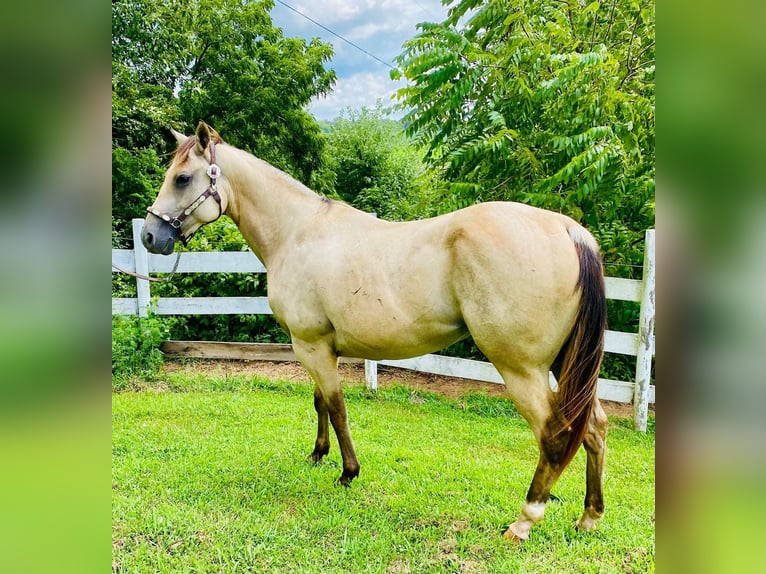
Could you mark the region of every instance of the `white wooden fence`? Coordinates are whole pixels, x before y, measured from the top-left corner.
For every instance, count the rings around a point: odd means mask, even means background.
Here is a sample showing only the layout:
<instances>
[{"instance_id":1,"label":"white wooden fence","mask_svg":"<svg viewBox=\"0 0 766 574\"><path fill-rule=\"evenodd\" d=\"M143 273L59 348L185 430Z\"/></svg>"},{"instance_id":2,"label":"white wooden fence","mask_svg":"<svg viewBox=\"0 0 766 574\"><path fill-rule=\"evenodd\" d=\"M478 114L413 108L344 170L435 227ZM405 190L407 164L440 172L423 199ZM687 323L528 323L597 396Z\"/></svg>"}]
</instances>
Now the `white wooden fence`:
<instances>
[{"instance_id":1,"label":"white wooden fence","mask_svg":"<svg viewBox=\"0 0 766 574\"><path fill-rule=\"evenodd\" d=\"M651 369L654 352L655 288L655 230L647 230L643 281L609 277L605 278L607 299L640 302L639 333L622 332L607 330L605 340L605 352L636 356L636 379L630 382L599 379L598 395L601 399L633 404L635 429L646 430L649 403L655 403L655 387L650 385ZM146 316L149 310L158 315L251 314L272 314L266 297L164 297L151 300L150 282L144 279L137 279L137 298L112 298L112 314ZM377 388L377 364L415 370L423 372L503 384L501 377L492 364L479 361L430 354L406 360L365 361L365 374L368 387ZM266 269L251 251L237 252L184 252L178 261L176 273L265 273ZM171 272L177 257L149 254L143 246L139 237L143 219L133 219L134 249L112 249L112 262L121 268L144 275Z\"/></svg>"}]
</instances>

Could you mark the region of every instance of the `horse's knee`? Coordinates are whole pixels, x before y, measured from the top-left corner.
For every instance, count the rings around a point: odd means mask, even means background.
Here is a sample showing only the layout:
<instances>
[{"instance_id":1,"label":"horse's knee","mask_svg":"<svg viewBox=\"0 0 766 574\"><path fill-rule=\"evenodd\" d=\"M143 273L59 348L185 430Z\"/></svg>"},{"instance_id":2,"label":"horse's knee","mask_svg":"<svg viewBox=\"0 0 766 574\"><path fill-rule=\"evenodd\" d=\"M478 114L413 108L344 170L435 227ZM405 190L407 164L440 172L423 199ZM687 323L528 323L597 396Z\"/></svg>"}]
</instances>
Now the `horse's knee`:
<instances>
[{"instance_id":1,"label":"horse's knee","mask_svg":"<svg viewBox=\"0 0 766 574\"><path fill-rule=\"evenodd\" d=\"M328 410L330 420L337 431L338 426L345 426L347 422L347 413L344 398L342 392L338 391L326 399L327 410Z\"/></svg>"},{"instance_id":2,"label":"horse's knee","mask_svg":"<svg viewBox=\"0 0 766 574\"><path fill-rule=\"evenodd\" d=\"M327 412L327 406L324 398L321 393L321 391L317 388L314 392L314 407L316 411L319 415L326 414Z\"/></svg>"}]
</instances>

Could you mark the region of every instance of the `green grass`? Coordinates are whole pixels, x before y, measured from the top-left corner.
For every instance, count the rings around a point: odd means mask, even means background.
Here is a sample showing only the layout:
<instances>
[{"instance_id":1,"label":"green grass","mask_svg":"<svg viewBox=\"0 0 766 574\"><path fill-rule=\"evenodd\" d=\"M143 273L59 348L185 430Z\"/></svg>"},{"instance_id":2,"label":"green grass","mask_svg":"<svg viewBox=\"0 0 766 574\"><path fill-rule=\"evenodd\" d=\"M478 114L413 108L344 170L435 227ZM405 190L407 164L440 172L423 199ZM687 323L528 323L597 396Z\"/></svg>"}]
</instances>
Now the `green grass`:
<instances>
[{"instance_id":1,"label":"green grass","mask_svg":"<svg viewBox=\"0 0 766 574\"><path fill-rule=\"evenodd\" d=\"M595 531L583 534L572 529L583 508L585 455L581 451L553 490L557 500L549 502L545 520L533 529L531 539L521 547L510 545L500 535L520 509L536 463L537 451L531 432L509 401L474 394L457 401L401 387L386 388L373 395L360 386L345 387L350 423L362 469L359 477L348 490L335 483L342 469L336 443L324 463L315 466L305 459L314 444L316 421L309 384L240 377L214 378L171 373L163 384L113 395L113 571L129 573L170 572L422 573L547 572L650 572L654 570L654 434L634 433L627 422L615 419L610 430L605 486L607 513Z\"/></svg>"}]
</instances>

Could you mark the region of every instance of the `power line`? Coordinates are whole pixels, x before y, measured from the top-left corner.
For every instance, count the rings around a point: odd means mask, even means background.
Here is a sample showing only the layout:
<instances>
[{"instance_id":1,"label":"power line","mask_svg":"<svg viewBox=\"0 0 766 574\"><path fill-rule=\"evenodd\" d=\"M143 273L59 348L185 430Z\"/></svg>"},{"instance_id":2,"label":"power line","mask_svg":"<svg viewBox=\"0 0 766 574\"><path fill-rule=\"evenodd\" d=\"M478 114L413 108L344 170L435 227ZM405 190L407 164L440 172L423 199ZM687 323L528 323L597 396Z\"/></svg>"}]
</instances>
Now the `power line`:
<instances>
[{"instance_id":1,"label":"power line","mask_svg":"<svg viewBox=\"0 0 766 574\"><path fill-rule=\"evenodd\" d=\"M365 54L391 69L396 69L393 65L381 59L368 51L342 36L298 10L289 5L281 0L275 0L275 1L318 26L324 30L350 45Z\"/></svg>"},{"instance_id":2,"label":"power line","mask_svg":"<svg viewBox=\"0 0 766 574\"><path fill-rule=\"evenodd\" d=\"M428 17L436 21L438 20L435 16L430 10L425 8L418 0L414 0L415 2L423 13Z\"/></svg>"}]
</instances>

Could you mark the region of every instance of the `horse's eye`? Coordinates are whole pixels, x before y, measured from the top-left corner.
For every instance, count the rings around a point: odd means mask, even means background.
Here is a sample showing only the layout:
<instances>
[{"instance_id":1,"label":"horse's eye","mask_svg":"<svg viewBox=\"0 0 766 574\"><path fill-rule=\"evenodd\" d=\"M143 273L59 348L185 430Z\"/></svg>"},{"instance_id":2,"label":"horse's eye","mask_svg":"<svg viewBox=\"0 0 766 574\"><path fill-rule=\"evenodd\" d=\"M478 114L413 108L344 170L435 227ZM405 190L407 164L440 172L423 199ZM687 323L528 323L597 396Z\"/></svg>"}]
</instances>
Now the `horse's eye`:
<instances>
[{"instance_id":1,"label":"horse's eye","mask_svg":"<svg viewBox=\"0 0 766 574\"><path fill-rule=\"evenodd\" d=\"M188 185L188 184L191 180L191 176L186 174L181 174L176 177L175 182L178 187L182 187Z\"/></svg>"}]
</instances>

